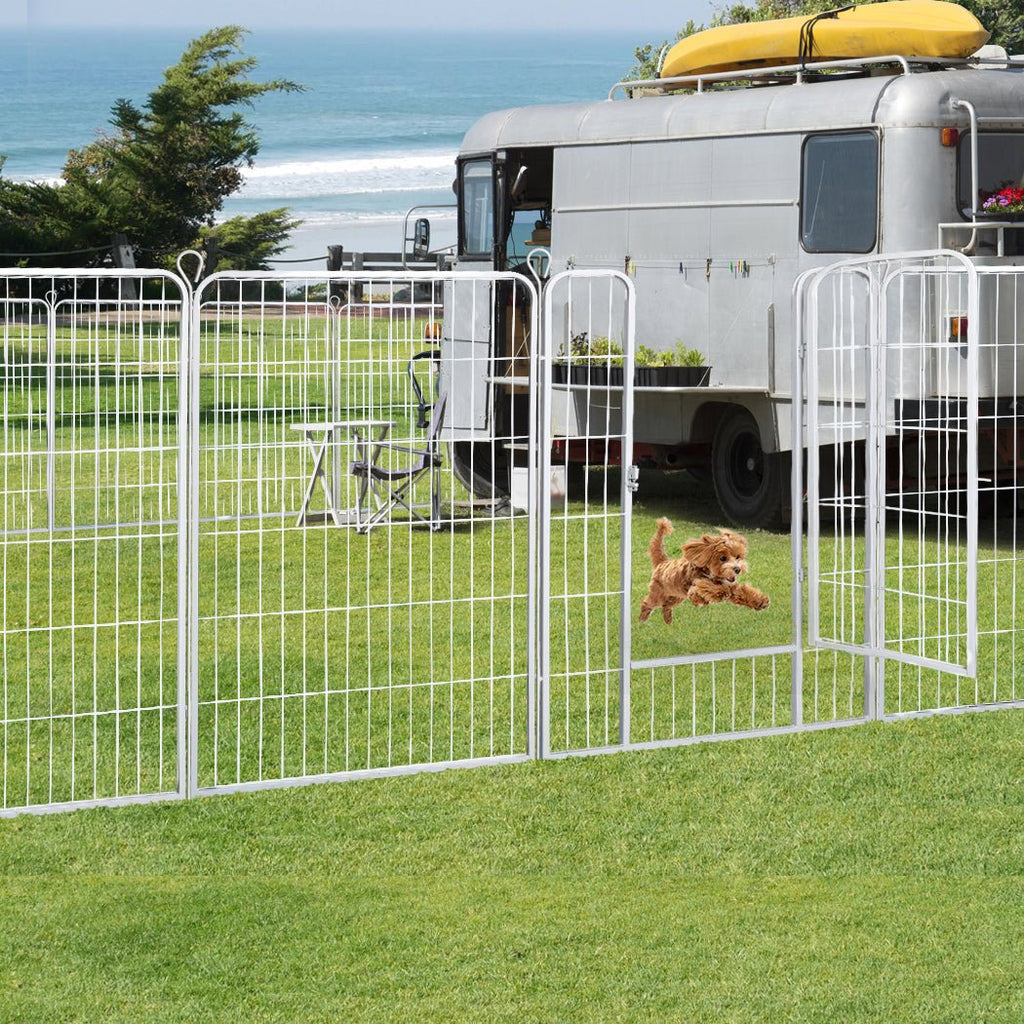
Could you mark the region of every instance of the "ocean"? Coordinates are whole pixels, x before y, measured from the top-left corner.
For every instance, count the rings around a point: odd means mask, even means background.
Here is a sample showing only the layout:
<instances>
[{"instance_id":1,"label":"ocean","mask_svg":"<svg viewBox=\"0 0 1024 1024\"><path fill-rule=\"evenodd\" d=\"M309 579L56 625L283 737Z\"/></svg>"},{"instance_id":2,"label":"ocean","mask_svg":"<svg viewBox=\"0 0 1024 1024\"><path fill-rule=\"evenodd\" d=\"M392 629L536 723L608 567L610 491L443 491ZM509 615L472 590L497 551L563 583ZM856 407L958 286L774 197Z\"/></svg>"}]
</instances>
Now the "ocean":
<instances>
[{"instance_id":1,"label":"ocean","mask_svg":"<svg viewBox=\"0 0 1024 1024\"><path fill-rule=\"evenodd\" d=\"M224 217L287 206L302 222L282 260L322 260L330 243L354 251L399 250L404 217L409 207L451 205L455 155L465 131L487 111L528 104L602 99L631 66L634 47L650 40L617 34L552 35L539 33L471 34L404 32L398 27L388 34L339 30L257 30L246 36L245 51L260 62L253 79L288 79L306 87L302 93L267 94L244 113L261 138L261 150L242 190L225 202ZM0 152L8 157L2 173L12 180L56 180L69 150L86 144L108 129L110 108L120 96L141 104L195 33L187 30L77 31L29 31L6 32L0 42ZM443 209L424 212L432 219L434 247L454 240L454 214Z\"/></svg>"}]
</instances>

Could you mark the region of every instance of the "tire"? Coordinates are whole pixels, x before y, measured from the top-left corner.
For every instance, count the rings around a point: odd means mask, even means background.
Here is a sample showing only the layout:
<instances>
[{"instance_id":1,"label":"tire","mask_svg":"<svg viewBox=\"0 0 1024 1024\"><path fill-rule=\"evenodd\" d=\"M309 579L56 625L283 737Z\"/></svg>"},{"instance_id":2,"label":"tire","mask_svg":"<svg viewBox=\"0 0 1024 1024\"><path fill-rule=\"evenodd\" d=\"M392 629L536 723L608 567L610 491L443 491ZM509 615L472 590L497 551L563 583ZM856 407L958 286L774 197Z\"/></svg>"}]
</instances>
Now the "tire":
<instances>
[{"instance_id":1,"label":"tire","mask_svg":"<svg viewBox=\"0 0 1024 1024\"><path fill-rule=\"evenodd\" d=\"M510 488L508 461L504 452L495 452L495 443L462 441L451 443L451 459L454 476L475 498L488 500L508 497Z\"/></svg>"},{"instance_id":2,"label":"tire","mask_svg":"<svg viewBox=\"0 0 1024 1024\"><path fill-rule=\"evenodd\" d=\"M757 423L749 411L737 407L724 415L717 427L712 444L711 472L715 495L723 514L733 524L741 527L774 530L783 527L786 521L783 497L788 481L789 459L780 453L770 454L764 452Z\"/></svg>"}]
</instances>

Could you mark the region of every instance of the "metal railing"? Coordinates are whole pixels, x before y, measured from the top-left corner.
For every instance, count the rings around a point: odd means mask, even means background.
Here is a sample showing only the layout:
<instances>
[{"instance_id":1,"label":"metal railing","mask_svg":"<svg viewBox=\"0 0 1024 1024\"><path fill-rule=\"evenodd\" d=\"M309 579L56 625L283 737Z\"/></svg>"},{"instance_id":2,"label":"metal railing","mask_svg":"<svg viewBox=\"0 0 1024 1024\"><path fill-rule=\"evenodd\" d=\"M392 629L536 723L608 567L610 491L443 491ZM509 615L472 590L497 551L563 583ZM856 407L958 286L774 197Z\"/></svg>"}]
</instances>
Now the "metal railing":
<instances>
[{"instance_id":1,"label":"metal railing","mask_svg":"<svg viewBox=\"0 0 1024 1024\"><path fill-rule=\"evenodd\" d=\"M197 286L163 271L7 271L0 299L0 465L2 602L0 606L2 814L147 800L821 728L907 714L1020 703L1017 515L1021 499L1024 284L1016 268L977 268L951 253L834 266L804 278L799 288L793 436L809 445L806 510L799 458L794 460L794 529L788 545L752 538L754 571L773 577L771 614L681 608L676 626L634 621L651 569L646 549L660 512L686 523L687 507L647 495L632 466L634 283L621 273L570 272L539 284L511 274L216 274ZM445 395L439 458L425 457L433 405ZM582 357L581 336L604 342L603 355ZM388 505L418 458L424 470ZM366 510L382 511L381 524L367 529Z\"/></svg>"}]
</instances>

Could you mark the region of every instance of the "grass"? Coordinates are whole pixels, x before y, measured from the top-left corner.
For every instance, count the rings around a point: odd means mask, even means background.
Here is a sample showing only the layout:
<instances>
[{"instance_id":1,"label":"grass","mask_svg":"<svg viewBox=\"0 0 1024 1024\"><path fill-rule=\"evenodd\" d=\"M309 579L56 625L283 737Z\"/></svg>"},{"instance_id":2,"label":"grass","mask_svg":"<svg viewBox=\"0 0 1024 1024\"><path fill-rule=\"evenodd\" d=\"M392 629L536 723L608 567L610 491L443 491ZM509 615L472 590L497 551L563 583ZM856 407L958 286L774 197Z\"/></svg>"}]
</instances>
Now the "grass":
<instances>
[{"instance_id":1,"label":"grass","mask_svg":"<svg viewBox=\"0 0 1024 1024\"><path fill-rule=\"evenodd\" d=\"M199 783L201 787L358 769L526 752L527 533L525 519L467 521L439 534L402 527L374 530L368 539L346 530L295 527L290 514L275 520L238 519L203 523L199 539L198 619ZM4 712L9 724L2 736L7 806L169 789L175 781L177 550L173 527L129 529L121 539L103 530L51 538L45 533L11 538L4 547ZM588 488L553 522L551 556L551 739L555 751L615 745L619 734L619 546L618 473L591 472ZM726 662L633 671L630 731L633 741L658 741L790 724L790 656L764 655ZM773 598L766 613L740 613L728 605L678 610L675 625L633 623L633 660L785 645L792 639L790 542L788 536L751 532L751 580ZM1000 597L1022 571L1011 544L992 534L982 561L983 637L979 682L899 665L887 671L887 712L1010 698L1015 694L1015 605ZM298 506L309 458L299 441L268 427L250 439L218 446L203 430L200 509L228 514ZM707 486L644 472L633 511L633 611L646 587L646 546L658 515L672 517L678 541L707 529L719 518ZM82 484L81 508L131 518L154 496L173 512L174 476L116 459L124 478L106 476L85 453L57 466L58 494L75 478ZM805 720L820 723L863 713L863 660L853 655L810 653L803 658ZM860 582L842 564L833 587L843 627L857 634ZM890 605L890 619L930 635L957 631L924 615L929 603L911 598ZM915 547L892 531L889 544L918 559ZM226 414L219 421L225 434L242 428ZM22 501L26 492L8 481L11 502ZM61 503L58 520L73 511ZM930 548L918 560L936 561Z\"/></svg>"},{"instance_id":2,"label":"grass","mask_svg":"<svg viewBox=\"0 0 1024 1024\"><path fill-rule=\"evenodd\" d=\"M1019 982L1024 861L1024 715L1008 711L588 759L555 761L0 822L0 1020L315 1021L1018 1020L1024 1017L1024 986ZM415 339L346 339L348 375L311 374L326 356L323 324L270 317L260 323L204 321L200 391L200 509L228 518L202 524L198 584L199 785L522 751L525 743L525 520L466 522L440 534L394 526L361 538L346 530L293 527L309 457L287 423L326 410L332 387L346 397L338 409L409 409L401 368ZM175 768L177 539L171 526L31 534L46 522L40 336L31 334L26 358L5 378L3 496L3 760L6 804L170 788ZM157 348L143 356L125 325L113 337L57 338L56 523L173 518L176 500L174 331L145 327ZM553 526L551 556L551 727L556 750L614 743L618 724L618 484L615 472L596 474ZM789 722L789 657L764 656L728 663L633 671L631 731L635 741L710 735ZM1016 535L987 531L979 567L983 596L980 686L905 666L886 679L889 712L1016 693ZM751 532L751 581L773 597L767 613L681 608L671 629L656 621L632 629L634 659L788 644L791 636L789 537ZM671 516L680 541L719 521L708 486L644 473L633 511L633 609L644 591L646 545L658 515ZM860 715L863 683L860 659L828 652L805 657L805 714L813 722ZM929 602L911 597L889 609L892 623L931 653L937 632L957 634L956 616L934 625ZM857 632L856 548L827 582L844 639ZM895 531L886 542L906 555L916 579L926 579L935 550L903 544ZM281 521L231 517L285 508Z\"/></svg>"},{"instance_id":3,"label":"grass","mask_svg":"<svg viewBox=\"0 0 1024 1024\"><path fill-rule=\"evenodd\" d=\"M542 763L0 822L0 1016L11 1021L337 1021L1014 1021L1024 1014L1019 952L1024 936L1024 782L1016 768L1024 754L1024 715L1007 711L665 751Z\"/></svg>"},{"instance_id":4,"label":"grass","mask_svg":"<svg viewBox=\"0 0 1024 1024\"><path fill-rule=\"evenodd\" d=\"M439 535L398 526L356 538L351 531L293 526L310 470L310 455L294 423L336 416L379 416L394 422L392 438L414 438L406 360L422 346L422 321L311 316L278 308L261 317L230 303L201 319L196 436L199 516L197 636L201 737L201 785L486 755L522 753L525 748L527 532L524 520L461 521ZM3 661L4 762L8 804L165 788L174 779L177 581L177 336L173 321L99 323L59 327L52 346L57 362L51 382L44 367L47 346L37 326L7 344L12 359L3 398ZM550 558L549 631L552 744L563 750L616 744L619 732L620 538L619 475L611 471L589 473L589 486L552 519ZM632 672L631 738L659 740L788 724L792 659L784 654ZM979 569L982 638L977 683L916 666L887 668L886 711L895 712L1016 697L1016 535L987 535ZM773 598L766 613L741 613L727 605L678 610L675 625L633 623L631 657L638 660L788 645L792 641L792 574L789 537L753 532L750 579ZM904 533L890 529L889 644L909 655L963 659L963 573L943 568L963 551ZM706 530L720 518L708 486L678 474L668 479L644 469L633 509L631 618L646 585L646 545L659 514L673 518L677 542ZM855 530L822 536L824 635L851 645L863 640L864 539ZM862 714L864 664L858 656L828 652L803 658L805 719L818 722ZM335 469L342 507L355 501L340 447ZM47 460L46 423L52 418L54 458ZM467 497L448 476L448 499ZM47 503L47 475L52 475L56 500Z\"/></svg>"}]
</instances>

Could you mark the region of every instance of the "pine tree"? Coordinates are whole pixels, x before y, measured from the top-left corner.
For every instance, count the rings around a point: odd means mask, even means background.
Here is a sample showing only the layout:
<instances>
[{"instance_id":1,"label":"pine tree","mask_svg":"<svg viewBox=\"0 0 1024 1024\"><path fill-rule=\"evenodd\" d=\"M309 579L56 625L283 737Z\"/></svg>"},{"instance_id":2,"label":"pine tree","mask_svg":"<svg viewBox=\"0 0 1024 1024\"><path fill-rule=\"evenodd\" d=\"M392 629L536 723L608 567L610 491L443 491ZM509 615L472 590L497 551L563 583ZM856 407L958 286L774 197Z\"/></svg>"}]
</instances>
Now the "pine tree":
<instances>
[{"instance_id":1,"label":"pine tree","mask_svg":"<svg viewBox=\"0 0 1024 1024\"><path fill-rule=\"evenodd\" d=\"M110 124L113 130L89 145L69 152L60 185L0 182L0 253L97 252L76 264L87 265L102 262L115 232L125 234L135 249L138 265L169 263L180 252L217 233L216 218L226 198L242 186L244 169L251 166L259 150L259 136L239 110L266 93L296 91L301 87L287 80L255 81L249 79L258 62L242 53L243 28L230 26L213 29L191 42L141 108L124 98L114 102ZM297 224L283 208L252 219L234 218L229 235L255 246L264 259L283 249L288 232ZM57 258L31 261L35 263L61 263ZM14 262L0 255L0 264Z\"/></svg>"}]
</instances>

